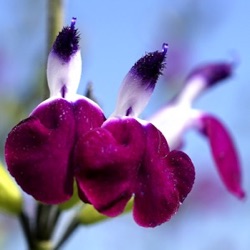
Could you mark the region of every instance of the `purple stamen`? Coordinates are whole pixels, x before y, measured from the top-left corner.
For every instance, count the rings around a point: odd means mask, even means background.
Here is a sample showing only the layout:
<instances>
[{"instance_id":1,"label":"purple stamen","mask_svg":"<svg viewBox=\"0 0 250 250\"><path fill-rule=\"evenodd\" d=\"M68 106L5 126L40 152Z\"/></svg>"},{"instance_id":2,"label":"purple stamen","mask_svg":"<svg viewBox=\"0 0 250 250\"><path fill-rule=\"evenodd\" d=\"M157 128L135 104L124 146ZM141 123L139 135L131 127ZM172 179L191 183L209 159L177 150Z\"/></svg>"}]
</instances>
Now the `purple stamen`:
<instances>
[{"instance_id":1,"label":"purple stamen","mask_svg":"<svg viewBox=\"0 0 250 250\"><path fill-rule=\"evenodd\" d=\"M66 85L63 85L61 89L61 94L64 99L67 92L67 88Z\"/></svg>"},{"instance_id":2,"label":"purple stamen","mask_svg":"<svg viewBox=\"0 0 250 250\"><path fill-rule=\"evenodd\" d=\"M73 17L72 16L71 22L71 26L70 26L73 31L75 29L75 25L77 18Z\"/></svg>"},{"instance_id":3,"label":"purple stamen","mask_svg":"<svg viewBox=\"0 0 250 250\"><path fill-rule=\"evenodd\" d=\"M126 112L126 116L128 116L132 114L132 107L129 107Z\"/></svg>"},{"instance_id":4,"label":"purple stamen","mask_svg":"<svg viewBox=\"0 0 250 250\"><path fill-rule=\"evenodd\" d=\"M167 43L163 43L162 48L162 52L166 54L168 50L169 46Z\"/></svg>"}]
</instances>

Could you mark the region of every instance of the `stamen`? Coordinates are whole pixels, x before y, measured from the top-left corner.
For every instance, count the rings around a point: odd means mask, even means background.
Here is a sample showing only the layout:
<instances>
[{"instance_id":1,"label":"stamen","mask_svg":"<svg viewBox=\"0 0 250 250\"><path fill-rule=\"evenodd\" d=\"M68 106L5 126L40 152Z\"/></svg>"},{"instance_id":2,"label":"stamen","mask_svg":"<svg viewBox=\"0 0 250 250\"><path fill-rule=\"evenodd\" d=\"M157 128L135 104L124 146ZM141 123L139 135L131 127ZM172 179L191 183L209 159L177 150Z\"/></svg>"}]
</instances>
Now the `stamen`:
<instances>
[{"instance_id":1,"label":"stamen","mask_svg":"<svg viewBox=\"0 0 250 250\"><path fill-rule=\"evenodd\" d=\"M73 31L75 29L75 25L77 18L73 17L72 16L71 22L71 26L70 26Z\"/></svg>"},{"instance_id":2,"label":"stamen","mask_svg":"<svg viewBox=\"0 0 250 250\"><path fill-rule=\"evenodd\" d=\"M126 112L126 116L130 116L128 115L132 114L132 107L129 107Z\"/></svg>"},{"instance_id":3,"label":"stamen","mask_svg":"<svg viewBox=\"0 0 250 250\"><path fill-rule=\"evenodd\" d=\"M67 88L66 85L63 85L61 89L61 94L64 99L67 92Z\"/></svg>"},{"instance_id":4,"label":"stamen","mask_svg":"<svg viewBox=\"0 0 250 250\"><path fill-rule=\"evenodd\" d=\"M168 50L169 46L167 43L163 43L162 48L162 52L166 54Z\"/></svg>"}]
</instances>

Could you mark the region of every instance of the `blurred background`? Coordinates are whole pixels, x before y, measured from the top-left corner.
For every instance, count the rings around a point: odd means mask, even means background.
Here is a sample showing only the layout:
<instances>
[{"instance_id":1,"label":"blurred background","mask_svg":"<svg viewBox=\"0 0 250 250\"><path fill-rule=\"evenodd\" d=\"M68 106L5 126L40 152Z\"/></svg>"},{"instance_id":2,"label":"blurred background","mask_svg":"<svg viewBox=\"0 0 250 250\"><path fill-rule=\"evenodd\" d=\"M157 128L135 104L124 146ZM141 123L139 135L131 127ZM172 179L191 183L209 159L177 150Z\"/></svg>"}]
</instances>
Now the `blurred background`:
<instances>
[{"instance_id":1,"label":"blurred background","mask_svg":"<svg viewBox=\"0 0 250 250\"><path fill-rule=\"evenodd\" d=\"M72 17L77 17L77 27L81 34L81 43L83 62L83 71L79 93L84 93L88 82L92 82L95 96L107 116L113 111L120 84L131 66L146 52L160 50L163 42L170 43L166 69L158 84L151 100L142 117L148 117L161 107L183 86L185 78L192 68L202 63L221 61L236 61L237 65L233 77L212 89L198 99L194 106L218 116L226 124L232 135L238 148L242 163L243 177L243 186L248 195L250 188L250 134L249 130L250 126L250 54L249 50L250 36L248 25L250 21L250 2L246 0L235 1L217 0L176 0L98 1L64 0L64 25L69 24ZM159 250L250 250L250 200L240 201L228 194L218 176L206 141L192 130L186 136L184 151L193 159L197 174L194 188L176 215L168 222L154 229L140 228L133 220L131 214L88 227L81 227L65 245L62 249L121 250L148 250L152 249ZM3 162L3 146L8 132L17 122L26 117L43 98L47 55L48 11L47 0L10 0L1 2L0 17L0 134L1 159ZM2 214L0 218L0 249L9 250L26 249L21 229L15 218Z\"/></svg>"}]
</instances>

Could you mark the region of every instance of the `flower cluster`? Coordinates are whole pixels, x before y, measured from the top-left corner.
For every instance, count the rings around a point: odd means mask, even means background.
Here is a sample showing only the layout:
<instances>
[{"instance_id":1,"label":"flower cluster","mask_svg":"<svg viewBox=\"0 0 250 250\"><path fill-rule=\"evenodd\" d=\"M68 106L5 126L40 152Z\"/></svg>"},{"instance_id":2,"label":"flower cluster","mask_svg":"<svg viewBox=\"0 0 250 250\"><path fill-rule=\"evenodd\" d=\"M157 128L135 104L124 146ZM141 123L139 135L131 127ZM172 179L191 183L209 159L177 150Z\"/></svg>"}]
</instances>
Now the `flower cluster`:
<instances>
[{"instance_id":1,"label":"flower cluster","mask_svg":"<svg viewBox=\"0 0 250 250\"><path fill-rule=\"evenodd\" d=\"M152 93L161 71L164 67L168 44L163 44L162 50L149 53L136 62L125 77L119 95L116 108L112 116L106 119L101 108L97 104L85 97L76 94L81 74L81 59L79 45L79 35L75 25L76 18L73 18L70 26L63 28L56 39L48 58L47 76L50 93L50 97L35 108L27 119L23 120L12 129L7 138L5 148L5 154L8 170L25 192L31 195L37 200L47 204L58 204L66 201L73 195L73 184L76 182L80 199L84 202L92 204L99 212L111 217L121 214L130 198L134 197L133 213L135 221L141 226L154 227L168 220L175 213L190 191L194 181L195 174L193 164L186 154L177 150L170 151L166 138L152 123L139 119L138 116L146 106Z\"/></svg>"}]
</instances>

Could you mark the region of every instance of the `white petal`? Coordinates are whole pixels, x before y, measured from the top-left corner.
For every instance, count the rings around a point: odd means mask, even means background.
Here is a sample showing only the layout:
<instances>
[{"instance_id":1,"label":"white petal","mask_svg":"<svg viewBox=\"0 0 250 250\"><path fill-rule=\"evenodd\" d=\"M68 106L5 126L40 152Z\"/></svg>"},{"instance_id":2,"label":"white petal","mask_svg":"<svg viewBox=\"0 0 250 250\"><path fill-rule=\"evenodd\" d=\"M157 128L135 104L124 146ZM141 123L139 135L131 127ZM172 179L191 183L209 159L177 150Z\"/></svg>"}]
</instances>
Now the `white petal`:
<instances>
[{"instance_id":1,"label":"white petal","mask_svg":"<svg viewBox=\"0 0 250 250\"><path fill-rule=\"evenodd\" d=\"M149 121L154 125L162 132L168 143L171 150L178 149L182 146L184 134L187 130L194 126L194 122L197 122L197 117L200 117L200 112L192 109L188 106L182 105L170 105L149 118Z\"/></svg>"},{"instance_id":2,"label":"white petal","mask_svg":"<svg viewBox=\"0 0 250 250\"><path fill-rule=\"evenodd\" d=\"M48 84L50 92L50 96L58 96L62 97L62 92L65 91L65 96L63 97L67 98L67 95L74 94L75 94L78 88L80 81L82 66L82 64L80 50L79 50L74 54L73 54L68 62L66 62L63 60L56 54L52 51L50 53L48 58L47 71L47 76Z\"/></svg>"}]
</instances>

